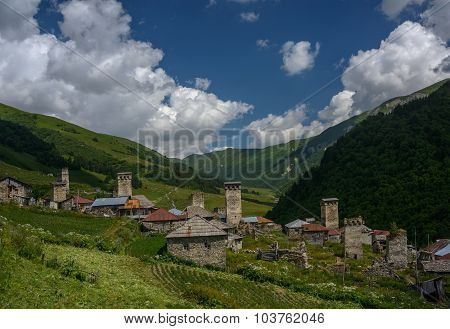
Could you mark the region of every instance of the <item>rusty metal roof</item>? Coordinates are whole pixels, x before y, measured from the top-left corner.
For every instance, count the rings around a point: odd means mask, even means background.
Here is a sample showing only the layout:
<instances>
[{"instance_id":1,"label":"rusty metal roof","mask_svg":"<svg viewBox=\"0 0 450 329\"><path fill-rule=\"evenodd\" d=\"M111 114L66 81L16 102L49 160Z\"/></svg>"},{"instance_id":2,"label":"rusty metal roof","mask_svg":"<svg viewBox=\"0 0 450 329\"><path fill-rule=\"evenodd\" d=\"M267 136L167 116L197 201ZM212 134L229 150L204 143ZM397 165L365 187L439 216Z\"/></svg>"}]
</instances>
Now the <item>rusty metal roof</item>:
<instances>
[{"instance_id":1,"label":"rusty metal roof","mask_svg":"<svg viewBox=\"0 0 450 329\"><path fill-rule=\"evenodd\" d=\"M304 231L313 232L325 232L330 230L328 228L318 224L314 224L310 223L302 226L302 227Z\"/></svg>"},{"instance_id":2,"label":"rusty metal roof","mask_svg":"<svg viewBox=\"0 0 450 329\"><path fill-rule=\"evenodd\" d=\"M177 221L184 220L186 219L176 215L175 215L166 210L167 209L160 208L153 212L143 219L141 220L144 222L156 222L173 221Z\"/></svg>"},{"instance_id":3,"label":"rusty metal roof","mask_svg":"<svg viewBox=\"0 0 450 329\"><path fill-rule=\"evenodd\" d=\"M187 221L184 225L167 235L167 238L181 238L198 237L221 236L227 236L227 233L213 225L206 220L198 216L195 216Z\"/></svg>"}]
</instances>

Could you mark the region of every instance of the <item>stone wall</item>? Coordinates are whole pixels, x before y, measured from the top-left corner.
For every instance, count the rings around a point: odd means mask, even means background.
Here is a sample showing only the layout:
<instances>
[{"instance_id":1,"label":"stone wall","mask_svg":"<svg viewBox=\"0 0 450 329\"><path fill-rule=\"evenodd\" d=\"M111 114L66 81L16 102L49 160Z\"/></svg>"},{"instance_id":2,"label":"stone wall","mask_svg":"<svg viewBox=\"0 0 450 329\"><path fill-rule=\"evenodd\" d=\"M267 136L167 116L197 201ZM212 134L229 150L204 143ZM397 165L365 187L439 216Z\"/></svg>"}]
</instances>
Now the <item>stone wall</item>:
<instances>
[{"instance_id":1,"label":"stone wall","mask_svg":"<svg viewBox=\"0 0 450 329\"><path fill-rule=\"evenodd\" d=\"M63 201L67 199L67 192L66 185L62 183L54 183L52 187L52 195L51 200L54 202L58 203Z\"/></svg>"},{"instance_id":2,"label":"stone wall","mask_svg":"<svg viewBox=\"0 0 450 329\"><path fill-rule=\"evenodd\" d=\"M241 194L241 185L238 181L234 183L224 183L225 193L226 213L227 219L227 223L231 225L235 226L239 225L242 217Z\"/></svg>"},{"instance_id":3,"label":"stone wall","mask_svg":"<svg viewBox=\"0 0 450 329\"><path fill-rule=\"evenodd\" d=\"M450 260L437 260L433 261L425 261L421 262L421 266L425 272L446 273L450 273Z\"/></svg>"},{"instance_id":4,"label":"stone wall","mask_svg":"<svg viewBox=\"0 0 450 329\"><path fill-rule=\"evenodd\" d=\"M204 208L204 196L203 192L195 192L191 194L191 205L193 206L197 206L203 208Z\"/></svg>"},{"instance_id":5,"label":"stone wall","mask_svg":"<svg viewBox=\"0 0 450 329\"><path fill-rule=\"evenodd\" d=\"M400 229L397 233L392 233L387 237L386 246L386 259L388 263L393 265L396 268L403 268L407 267L408 263L407 240L407 236L406 231Z\"/></svg>"},{"instance_id":6,"label":"stone wall","mask_svg":"<svg viewBox=\"0 0 450 329\"><path fill-rule=\"evenodd\" d=\"M286 228L285 230L286 234L289 238L294 240L301 239L302 237L302 232L301 228Z\"/></svg>"},{"instance_id":7,"label":"stone wall","mask_svg":"<svg viewBox=\"0 0 450 329\"><path fill-rule=\"evenodd\" d=\"M346 257L353 259L358 259L362 258L363 254L362 239L362 229L363 221L361 217L350 219L345 219L344 238L344 243L345 253Z\"/></svg>"},{"instance_id":8,"label":"stone wall","mask_svg":"<svg viewBox=\"0 0 450 329\"><path fill-rule=\"evenodd\" d=\"M338 229L339 227L338 201L337 199L332 201L323 199L320 204L321 208L321 219L324 226L330 229Z\"/></svg>"},{"instance_id":9,"label":"stone wall","mask_svg":"<svg viewBox=\"0 0 450 329\"><path fill-rule=\"evenodd\" d=\"M143 230L148 232L155 233L166 233L166 234L171 232L185 224L185 221L181 220L179 221L174 221L152 222L141 222L142 224Z\"/></svg>"},{"instance_id":10,"label":"stone wall","mask_svg":"<svg viewBox=\"0 0 450 329\"><path fill-rule=\"evenodd\" d=\"M316 232L304 231L302 234L303 239L309 242L309 243L318 245L323 246L324 242L326 238L326 232L320 231L322 232Z\"/></svg>"},{"instance_id":11,"label":"stone wall","mask_svg":"<svg viewBox=\"0 0 450 329\"><path fill-rule=\"evenodd\" d=\"M123 196L132 196L132 174L131 172L127 172L125 173L118 173L117 176L117 195L118 197Z\"/></svg>"},{"instance_id":12,"label":"stone wall","mask_svg":"<svg viewBox=\"0 0 450 329\"><path fill-rule=\"evenodd\" d=\"M192 261L199 265L211 265L223 268L226 266L226 258L227 236L216 236L212 237L202 237L180 238L167 238L167 248L169 253L175 256L183 259Z\"/></svg>"},{"instance_id":13,"label":"stone wall","mask_svg":"<svg viewBox=\"0 0 450 329\"><path fill-rule=\"evenodd\" d=\"M9 201L8 192L8 187L4 184L0 183L0 202L7 202Z\"/></svg>"}]
</instances>

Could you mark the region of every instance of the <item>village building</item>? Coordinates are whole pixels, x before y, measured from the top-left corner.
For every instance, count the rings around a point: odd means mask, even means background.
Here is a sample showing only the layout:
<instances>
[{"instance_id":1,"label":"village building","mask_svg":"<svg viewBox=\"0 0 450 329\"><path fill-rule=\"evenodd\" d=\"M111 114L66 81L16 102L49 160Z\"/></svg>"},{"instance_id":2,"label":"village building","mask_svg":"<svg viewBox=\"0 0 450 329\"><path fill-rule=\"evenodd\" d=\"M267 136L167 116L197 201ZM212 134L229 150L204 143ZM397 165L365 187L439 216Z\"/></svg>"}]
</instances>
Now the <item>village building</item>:
<instances>
[{"instance_id":1,"label":"village building","mask_svg":"<svg viewBox=\"0 0 450 329\"><path fill-rule=\"evenodd\" d=\"M204 204L204 196L203 192L198 191L191 194L191 206L195 206L203 208L205 207Z\"/></svg>"},{"instance_id":2,"label":"village building","mask_svg":"<svg viewBox=\"0 0 450 329\"><path fill-rule=\"evenodd\" d=\"M228 234L224 231L216 227L201 217L196 216L190 219L182 226L167 235L167 251L171 254L182 259L188 260L200 265L211 265L223 268L226 266L226 250L228 242Z\"/></svg>"},{"instance_id":3,"label":"village building","mask_svg":"<svg viewBox=\"0 0 450 329\"><path fill-rule=\"evenodd\" d=\"M208 220L212 220L215 216L215 214L202 207L193 205L185 208L184 212L183 212L188 219L197 216L201 217Z\"/></svg>"},{"instance_id":4,"label":"village building","mask_svg":"<svg viewBox=\"0 0 450 329\"><path fill-rule=\"evenodd\" d=\"M172 209L167 210L171 213L177 216L180 216L184 214L184 212L183 211L176 208L170 208Z\"/></svg>"},{"instance_id":5,"label":"village building","mask_svg":"<svg viewBox=\"0 0 450 329\"><path fill-rule=\"evenodd\" d=\"M119 215L128 217L132 219L140 220L146 217L148 214L157 209L154 204L154 203L149 200L143 195L135 195L130 198L124 206L120 207L119 211Z\"/></svg>"},{"instance_id":6,"label":"village building","mask_svg":"<svg viewBox=\"0 0 450 329\"><path fill-rule=\"evenodd\" d=\"M241 220L242 216L241 191L241 182L225 182L224 184L225 194L226 216L227 223L234 226L238 226Z\"/></svg>"},{"instance_id":7,"label":"village building","mask_svg":"<svg viewBox=\"0 0 450 329\"><path fill-rule=\"evenodd\" d=\"M355 217L357 218L345 219L344 222L345 223L344 230L344 239L345 257L353 259L360 259L363 257L362 234L362 227L364 223L362 217Z\"/></svg>"},{"instance_id":8,"label":"village building","mask_svg":"<svg viewBox=\"0 0 450 329\"><path fill-rule=\"evenodd\" d=\"M312 244L321 245L322 247L324 243L328 238L328 228L321 225L319 224L309 223L302 226L302 235L301 233L302 238Z\"/></svg>"},{"instance_id":9,"label":"village building","mask_svg":"<svg viewBox=\"0 0 450 329\"><path fill-rule=\"evenodd\" d=\"M66 182L53 182L52 185L51 195L50 202L50 208L55 209L60 209L61 207L61 203L67 200L68 199L67 194Z\"/></svg>"},{"instance_id":10,"label":"village building","mask_svg":"<svg viewBox=\"0 0 450 329\"><path fill-rule=\"evenodd\" d=\"M121 196L123 197L105 198L99 198L95 200L90 209L90 213L99 216L110 217L119 216L120 208L124 206L130 198L127 196Z\"/></svg>"},{"instance_id":11,"label":"village building","mask_svg":"<svg viewBox=\"0 0 450 329\"><path fill-rule=\"evenodd\" d=\"M215 227L224 231L228 234L228 242L227 247L235 252L236 252L242 249L242 242L243 238L239 235L235 234L236 227L235 229L235 227L228 224L227 223L217 219L212 219L214 220L209 221L209 223L215 226Z\"/></svg>"},{"instance_id":12,"label":"village building","mask_svg":"<svg viewBox=\"0 0 450 329\"><path fill-rule=\"evenodd\" d=\"M89 199L84 198L79 196L72 196L65 200L60 203L59 207L60 209L69 210L73 210L82 212L86 212L89 211L94 201Z\"/></svg>"},{"instance_id":13,"label":"village building","mask_svg":"<svg viewBox=\"0 0 450 329\"><path fill-rule=\"evenodd\" d=\"M140 221L143 227L143 230L152 233L167 233L171 232L180 227L186 222L186 216L175 215L165 209L161 208L152 212Z\"/></svg>"},{"instance_id":14,"label":"village building","mask_svg":"<svg viewBox=\"0 0 450 329\"><path fill-rule=\"evenodd\" d=\"M387 263L392 265L395 268L403 268L407 267L408 263L407 238L407 234L405 230L400 229L396 232L392 232L387 238L386 249L386 259Z\"/></svg>"},{"instance_id":15,"label":"village building","mask_svg":"<svg viewBox=\"0 0 450 329\"><path fill-rule=\"evenodd\" d=\"M273 226L276 224L271 220L261 216L249 216L247 217L243 217L241 220L242 223L244 223L260 227L267 226Z\"/></svg>"},{"instance_id":16,"label":"village building","mask_svg":"<svg viewBox=\"0 0 450 329\"><path fill-rule=\"evenodd\" d=\"M371 246L372 244L372 230L368 227L366 225L362 225L361 230L361 240L363 245L367 245Z\"/></svg>"},{"instance_id":17,"label":"village building","mask_svg":"<svg viewBox=\"0 0 450 329\"><path fill-rule=\"evenodd\" d=\"M69 173L69 169L66 167L61 169L61 172L59 176L59 182L65 183L66 190L66 194L69 194L70 192L70 184Z\"/></svg>"},{"instance_id":18,"label":"village building","mask_svg":"<svg viewBox=\"0 0 450 329\"><path fill-rule=\"evenodd\" d=\"M384 253L386 248L386 243L388 235L389 237L390 232L385 230L373 230L371 235L372 239L372 251L375 253Z\"/></svg>"},{"instance_id":19,"label":"village building","mask_svg":"<svg viewBox=\"0 0 450 329\"><path fill-rule=\"evenodd\" d=\"M336 198L323 198L320 203L321 213L321 217L322 225L323 225L329 229L338 229L339 227L339 220L338 203L338 199Z\"/></svg>"},{"instance_id":20,"label":"village building","mask_svg":"<svg viewBox=\"0 0 450 329\"><path fill-rule=\"evenodd\" d=\"M212 211L218 216L216 216L219 220L226 221L226 208L224 207L217 207Z\"/></svg>"},{"instance_id":21,"label":"village building","mask_svg":"<svg viewBox=\"0 0 450 329\"><path fill-rule=\"evenodd\" d=\"M0 182L0 202L6 202L4 203L13 202L23 205L29 205L30 201L30 197L27 196L32 192L31 186L16 179L11 177L5 177Z\"/></svg>"},{"instance_id":22,"label":"village building","mask_svg":"<svg viewBox=\"0 0 450 329\"><path fill-rule=\"evenodd\" d=\"M335 230L333 229L328 231L328 241L335 243L340 243L341 241L341 231L339 230Z\"/></svg>"},{"instance_id":23,"label":"village building","mask_svg":"<svg viewBox=\"0 0 450 329\"><path fill-rule=\"evenodd\" d=\"M302 234L302 229L303 225L308 224L308 222L300 219L297 219L285 225L283 229L284 232L289 238L294 239L300 239Z\"/></svg>"},{"instance_id":24,"label":"village building","mask_svg":"<svg viewBox=\"0 0 450 329\"><path fill-rule=\"evenodd\" d=\"M421 250L420 251L418 256L419 268L426 272L441 273L450 273L450 239L441 239Z\"/></svg>"}]
</instances>

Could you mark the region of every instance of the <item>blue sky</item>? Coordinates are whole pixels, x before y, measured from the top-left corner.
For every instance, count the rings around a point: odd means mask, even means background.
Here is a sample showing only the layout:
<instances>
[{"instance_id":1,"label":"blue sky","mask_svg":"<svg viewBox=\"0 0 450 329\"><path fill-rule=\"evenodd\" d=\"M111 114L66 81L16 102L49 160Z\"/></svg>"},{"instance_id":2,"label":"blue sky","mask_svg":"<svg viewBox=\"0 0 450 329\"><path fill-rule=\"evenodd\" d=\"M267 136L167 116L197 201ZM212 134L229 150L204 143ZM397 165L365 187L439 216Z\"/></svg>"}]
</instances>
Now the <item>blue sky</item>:
<instances>
[{"instance_id":1,"label":"blue sky","mask_svg":"<svg viewBox=\"0 0 450 329\"><path fill-rule=\"evenodd\" d=\"M261 146L312 136L359 113L369 110L390 98L411 93L450 76L450 6L448 0L343 0L339 1L249 0L158 0L148 1L98 0L82 1L4 0L0 5L0 101L27 111L55 116L95 131L136 139L143 128L159 132L175 132L181 127L197 132L207 128L217 132L224 128L250 129ZM198 151L193 147L183 147L181 156ZM333 79L336 80L313 97L308 97ZM283 141L271 140L282 131Z\"/></svg>"}]
</instances>

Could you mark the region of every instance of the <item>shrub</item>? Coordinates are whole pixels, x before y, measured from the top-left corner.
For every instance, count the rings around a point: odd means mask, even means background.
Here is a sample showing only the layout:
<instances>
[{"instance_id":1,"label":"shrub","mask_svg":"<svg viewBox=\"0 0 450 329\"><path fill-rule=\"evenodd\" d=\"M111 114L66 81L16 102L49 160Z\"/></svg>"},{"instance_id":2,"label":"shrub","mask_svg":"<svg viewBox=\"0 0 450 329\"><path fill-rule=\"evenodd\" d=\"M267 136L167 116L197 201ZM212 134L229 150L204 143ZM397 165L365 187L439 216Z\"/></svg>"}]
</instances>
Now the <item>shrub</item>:
<instances>
[{"instance_id":1,"label":"shrub","mask_svg":"<svg viewBox=\"0 0 450 329\"><path fill-rule=\"evenodd\" d=\"M19 255L23 257L32 260L30 259L35 259L41 257L43 252L43 248L41 240L38 237L34 236L29 236L24 238L21 245L19 248Z\"/></svg>"},{"instance_id":2,"label":"shrub","mask_svg":"<svg viewBox=\"0 0 450 329\"><path fill-rule=\"evenodd\" d=\"M45 261L45 263L46 267L55 269L60 268L61 265L60 264L56 256L50 259Z\"/></svg>"}]
</instances>

